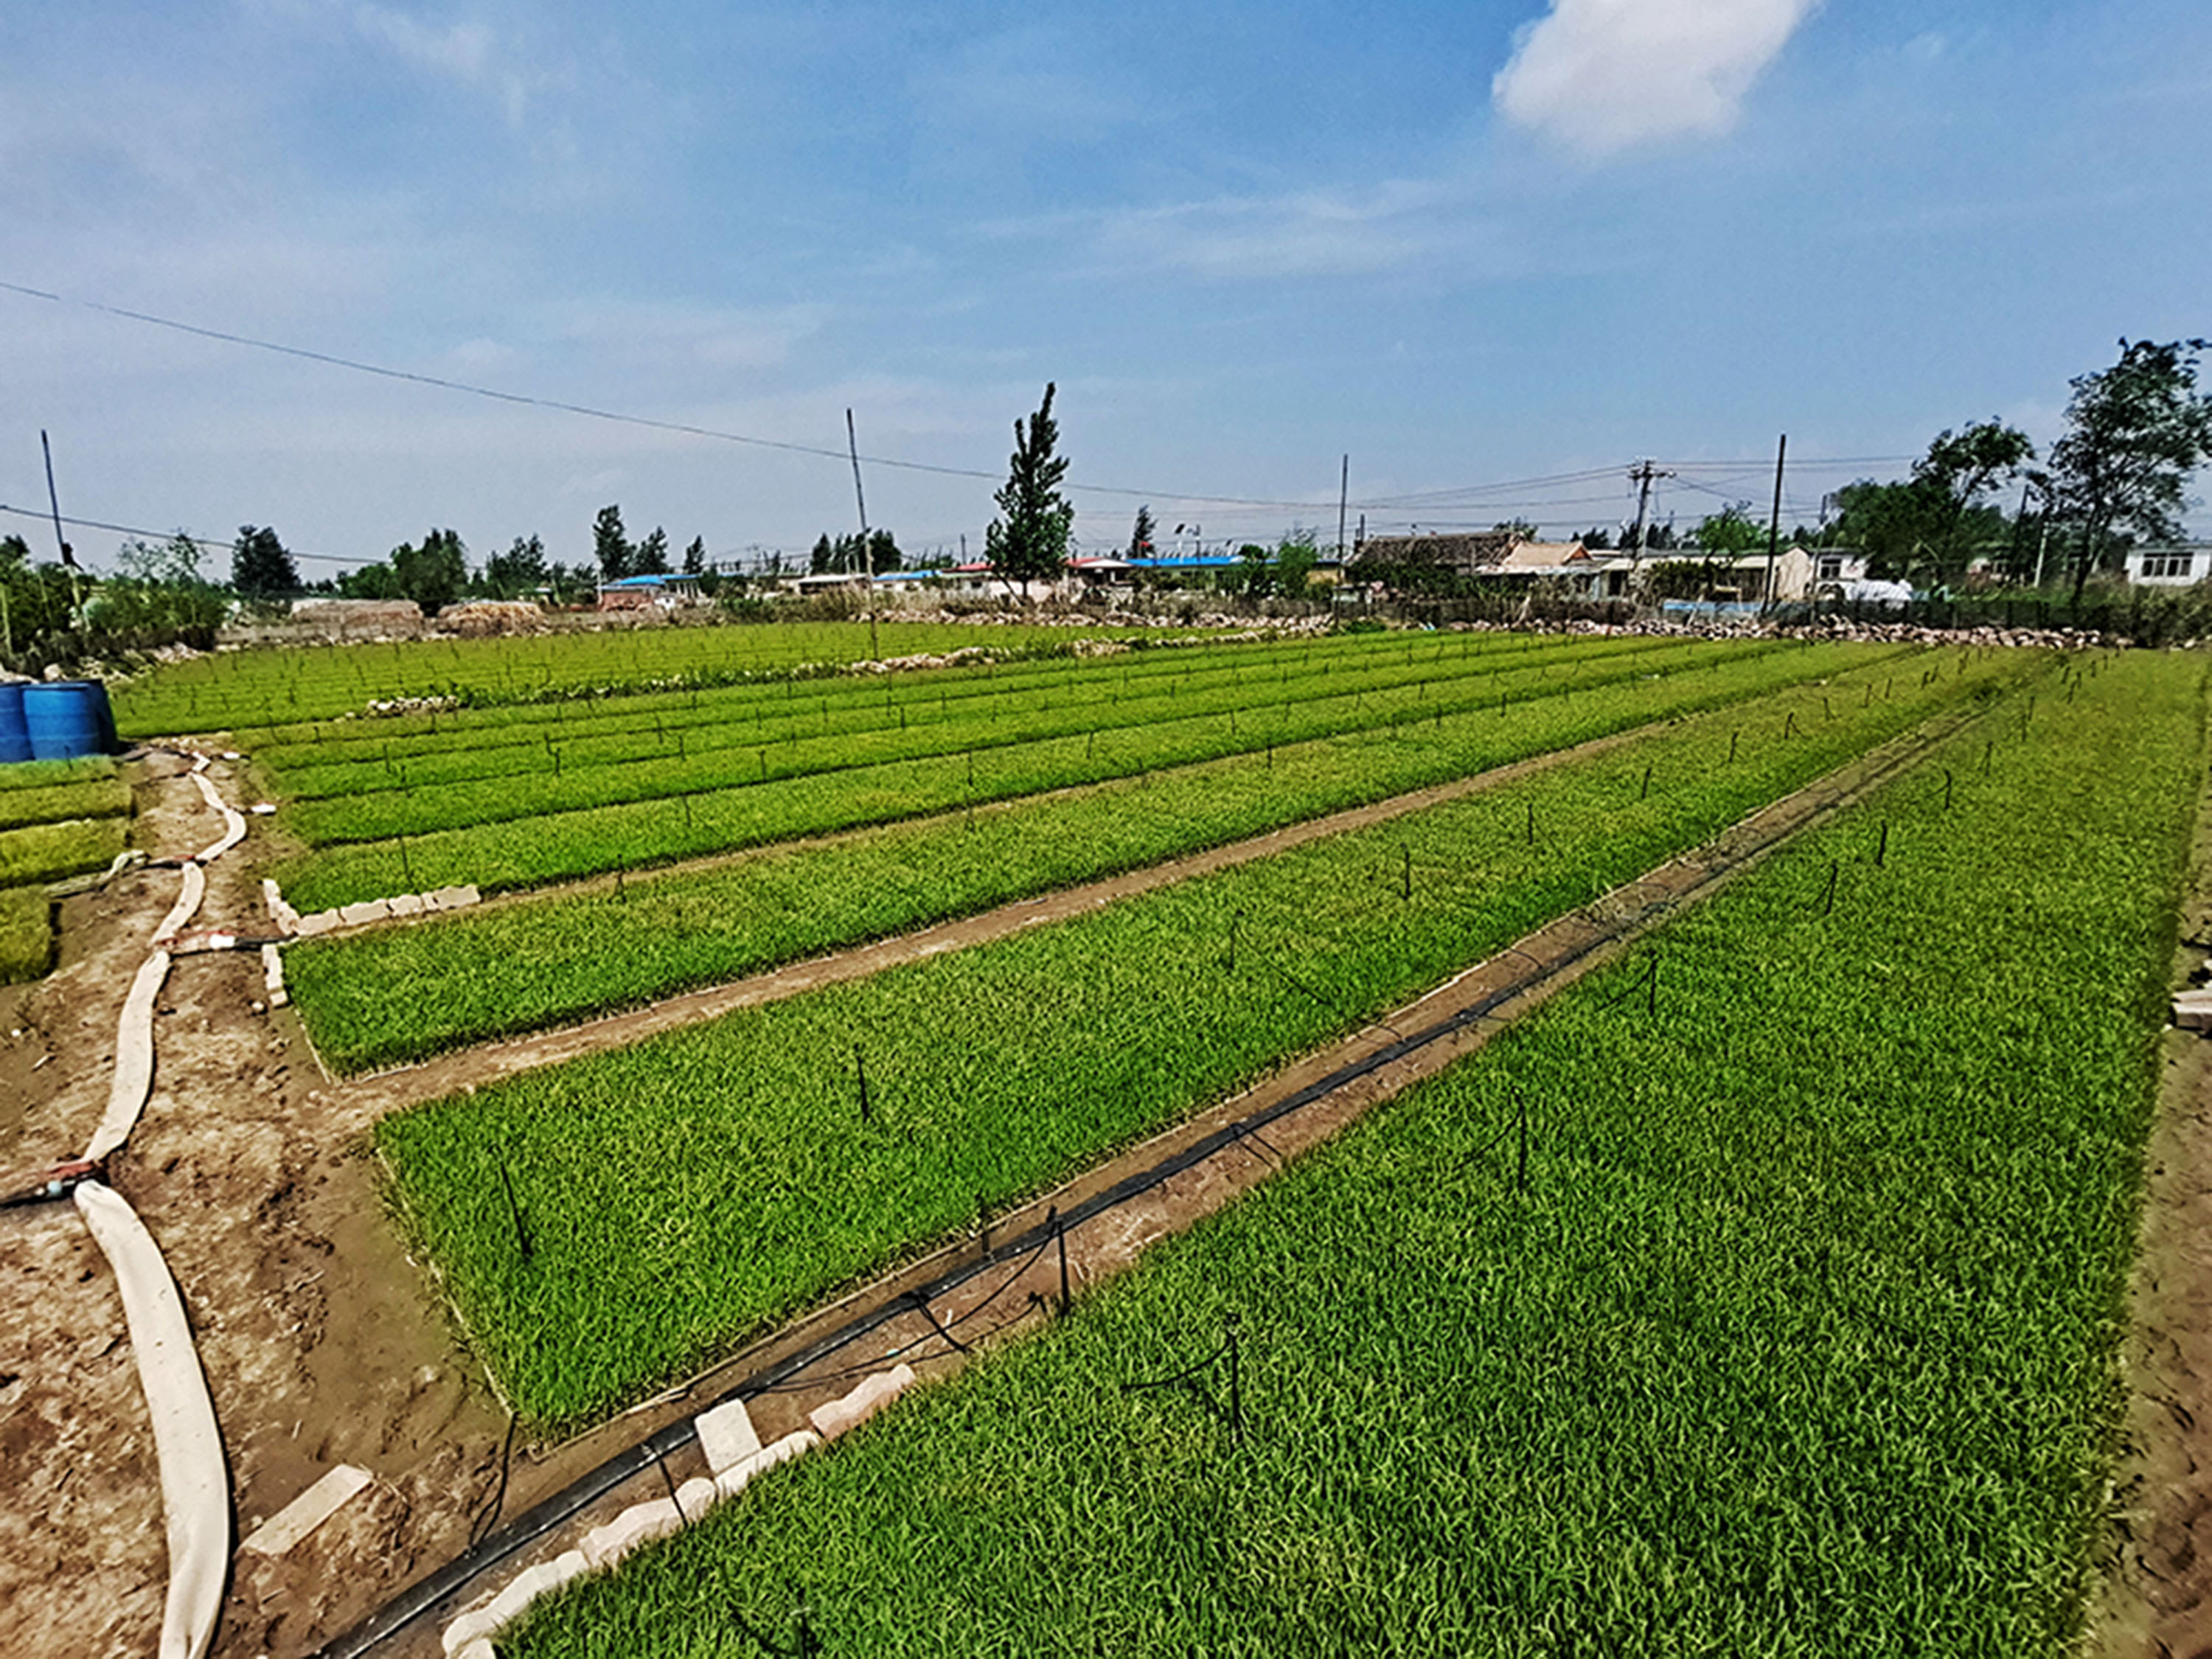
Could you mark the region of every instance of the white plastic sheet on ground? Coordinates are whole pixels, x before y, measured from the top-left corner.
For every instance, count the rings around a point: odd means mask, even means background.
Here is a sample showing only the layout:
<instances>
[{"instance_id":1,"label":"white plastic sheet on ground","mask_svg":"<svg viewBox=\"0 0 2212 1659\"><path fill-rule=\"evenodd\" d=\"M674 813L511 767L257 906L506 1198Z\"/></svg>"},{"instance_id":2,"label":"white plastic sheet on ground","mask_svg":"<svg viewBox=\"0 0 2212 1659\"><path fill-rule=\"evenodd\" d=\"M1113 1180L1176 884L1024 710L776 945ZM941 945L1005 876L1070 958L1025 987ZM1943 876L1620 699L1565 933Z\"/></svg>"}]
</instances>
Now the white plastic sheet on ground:
<instances>
[{"instance_id":1,"label":"white plastic sheet on ground","mask_svg":"<svg viewBox=\"0 0 2212 1659\"><path fill-rule=\"evenodd\" d=\"M230 1498L223 1452L210 1399L179 1295L157 1246L128 1202L103 1185L88 1180L76 1188L74 1201L116 1274L143 1389L151 1416L164 1506L170 1573L159 1648L160 1659L201 1659L209 1649L222 1601L230 1543Z\"/></svg>"}]
</instances>

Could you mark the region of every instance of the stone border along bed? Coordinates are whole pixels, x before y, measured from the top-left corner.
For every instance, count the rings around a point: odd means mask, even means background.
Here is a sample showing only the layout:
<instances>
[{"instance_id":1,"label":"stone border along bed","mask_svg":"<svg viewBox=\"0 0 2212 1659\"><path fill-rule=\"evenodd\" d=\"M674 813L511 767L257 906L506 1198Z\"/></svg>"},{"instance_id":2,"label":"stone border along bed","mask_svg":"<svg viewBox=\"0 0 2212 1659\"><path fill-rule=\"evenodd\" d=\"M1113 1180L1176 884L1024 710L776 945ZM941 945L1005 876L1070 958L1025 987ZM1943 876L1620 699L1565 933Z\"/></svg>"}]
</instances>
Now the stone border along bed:
<instances>
[{"instance_id":1,"label":"stone border along bed","mask_svg":"<svg viewBox=\"0 0 2212 1659\"><path fill-rule=\"evenodd\" d=\"M152 1426L162 1498L169 1573L160 1638L161 1659L201 1659L212 1640L228 1575L232 1515L228 1472L213 1404L181 1297L160 1249L128 1201L105 1184L106 1160L125 1146L150 1097L155 1070L154 1011L175 955L248 944L227 934L182 935L206 895L205 866L237 847L247 833L245 816L223 801L204 775L211 757L187 750L166 750L195 763L189 775L205 801L225 822L224 834L200 852L173 862L181 872L179 897L156 927L118 1018L107 1106L82 1156L43 1172L41 1196L70 1199L114 1273Z\"/></svg>"},{"instance_id":2,"label":"stone border along bed","mask_svg":"<svg viewBox=\"0 0 2212 1659\"><path fill-rule=\"evenodd\" d=\"M1743 819L1698 852L1680 856L1556 921L1275 1077L980 1228L975 1240L944 1248L856 1291L632 1413L670 1413L677 1402L707 1396L490 1534L319 1650L319 1659L445 1655L449 1659L495 1659L491 1637L544 1594L677 1530L763 1472L856 1426L916 1382L916 1363L937 1377L958 1369L977 1347L1036 1314L1067 1313L1072 1291L1130 1265L1144 1247L1219 1207L1377 1104L1484 1045L1492 1035L1629 946L1658 922L1892 778L1983 714L1962 709L1932 720ZM875 1357L807 1376L816 1367L872 1335L888 1345ZM799 1423L764 1443L755 1410L775 1428L792 1423L808 1398L819 1399ZM963 1338L955 1333L1004 1299L999 1319ZM493 1586L494 1575L525 1554L531 1563ZM988 1289L978 1281L1010 1263L1012 1271ZM579 1437L580 1443L616 1432L621 1420ZM444 1624L434 1645L428 1620Z\"/></svg>"}]
</instances>

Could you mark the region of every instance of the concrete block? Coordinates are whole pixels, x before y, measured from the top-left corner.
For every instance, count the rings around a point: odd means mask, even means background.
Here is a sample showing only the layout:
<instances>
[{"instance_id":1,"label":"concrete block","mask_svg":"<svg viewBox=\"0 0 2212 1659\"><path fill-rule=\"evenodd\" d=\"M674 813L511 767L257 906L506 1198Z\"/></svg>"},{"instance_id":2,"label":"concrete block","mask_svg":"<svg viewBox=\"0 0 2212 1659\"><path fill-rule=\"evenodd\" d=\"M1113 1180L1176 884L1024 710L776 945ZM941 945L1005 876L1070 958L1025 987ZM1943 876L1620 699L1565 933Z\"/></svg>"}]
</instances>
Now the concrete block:
<instances>
[{"instance_id":1,"label":"concrete block","mask_svg":"<svg viewBox=\"0 0 2212 1659\"><path fill-rule=\"evenodd\" d=\"M563 1587L590 1571L590 1565L580 1549L571 1549L556 1557L550 1564L555 1580L548 1589Z\"/></svg>"},{"instance_id":2,"label":"concrete block","mask_svg":"<svg viewBox=\"0 0 2212 1659\"><path fill-rule=\"evenodd\" d=\"M2172 1022L2179 1029L2200 1031L2212 1030L2212 990L2186 992L2173 998L2172 1005Z\"/></svg>"},{"instance_id":3,"label":"concrete block","mask_svg":"<svg viewBox=\"0 0 2212 1659\"><path fill-rule=\"evenodd\" d=\"M607 1566L642 1544L673 1533L682 1526L682 1518L674 1502L664 1498L627 1508L610 1522L586 1533L580 1550L590 1567Z\"/></svg>"},{"instance_id":4,"label":"concrete block","mask_svg":"<svg viewBox=\"0 0 2212 1659\"><path fill-rule=\"evenodd\" d=\"M693 1425L710 1471L717 1476L738 1462L759 1452L762 1445L744 1401L732 1401L696 1417Z\"/></svg>"},{"instance_id":5,"label":"concrete block","mask_svg":"<svg viewBox=\"0 0 2212 1659\"><path fill-rule=\"evenodd\" d=\"M275 945L264 945L260 949L264 977L264 989L272 999L283 995L285 988L281 952Z\"/></svg>"},{"instance_id":6,"label":"concrete block","mask_svg":"<svg viewBox=\"0 0 2212 1659\"><path fill-rule=\"evenodd\" d=\"M367 1469L342 1464L326 1473L244 1540L240 1548L271 1557L282 1556L371 1483L371 1475Z\"/></svg>"},{"instance_id":7,"label":"concrete block","mask_svg":"<svg viewBox=\"0 0 2212 1659\"><path fill-rule=\"evenodd\" d=\"M887 1406L914 1383L915 1377L910 1366L902 1364L890 1371L869 1376L846 1395L809 1413L809 1419L823 1440L834 1438L858 1426Z\"/></svg>"},{"instance_id":8,"label":"concrete block","mask_svg":"<svg viewBox=\"0 0 2212 1659\"><path fill-rule=\"evenodd\" d=\"M414 894L404 894L392 896L386 901L389 915L394 918L410 917L425 913L429 907L423 896Z\"/></svg>"},{"instance_id":9,"label":"concrete block","mask_svg":"<svg viewBox=\"0 0 2212 1659\"><path fill-rule=\"evenodd\" d=\"M494 1628L501 1627L517 1619L540 1594L556 1586L560 1580L552 1563L545 1562L524 1569L495 1596L486 1611L496 1620Z\"/></svg>"},{"instance_id":10,"label":"concrete block","mask_svg":"<svg viewBox=\"0 0 2212 1659\"><path fill-rule=\"evenodd\" d=\"M296 931L300 937L311 938L331 932L340 925L339 913L333 911L322 911L304 915L300 918Z\"/></svg>"},{"instance_id":11,"label":"concrete block","mask_svg":"<svg viewBox=\"0 0 2212 1659\"><path fill-rule=\"evenodd\" d=\"M388 907L384 900L370 900L342 906L338 913L342 924L349 927L358 926L386 919L389 914Z\"/></svg>"},{"instance_id":12,"label":"concrete block","mask_svg":"<svg viewBox=\"0 0 2212 1659\"><path fill-rule=\"evenodd\" d=\"M474 905L481 902L477 888L473 884L467 885L442 887L423 896L430 908L441 910L453 910Z\"/></svg>"},{"instance_id":13,"label":"concrete block","mask_svg":"<svg viewBox=\"0 0 2212 1659\"><path fill-rule=\"evenodd\" d=\"M486 1603L463 1613L447 1626L441 1636L441 1646L450 1659L460 1659L460 1656L489 1645L489 1638L498 1626Z\"/></svg>"},{"instance_id":14,"label":"concrete block","mask_svg":"<svg viewBox=\"0 0 2212 1659\"><path fill-rule=\"evenodd\" d=\"M695 1477L681 1483L677 1491L677 1501L686 1522L696 1522L702 1518L717 1500L719 1494L714 1480L708 1477Z\"/></svg>"},{"instance_id":15,"label":"concrete block","mask_svg":"<svg viewBox=\"0 0 2212 1659\"><path fill-rule=\"evenodd\" d=\"M718 1474L715 1483L719 1492L725 1498L736 1496L756 1476L821 1444L821 1437L811 1430L802 1429L793 1432Z\"/></svg>"}]
</instances>

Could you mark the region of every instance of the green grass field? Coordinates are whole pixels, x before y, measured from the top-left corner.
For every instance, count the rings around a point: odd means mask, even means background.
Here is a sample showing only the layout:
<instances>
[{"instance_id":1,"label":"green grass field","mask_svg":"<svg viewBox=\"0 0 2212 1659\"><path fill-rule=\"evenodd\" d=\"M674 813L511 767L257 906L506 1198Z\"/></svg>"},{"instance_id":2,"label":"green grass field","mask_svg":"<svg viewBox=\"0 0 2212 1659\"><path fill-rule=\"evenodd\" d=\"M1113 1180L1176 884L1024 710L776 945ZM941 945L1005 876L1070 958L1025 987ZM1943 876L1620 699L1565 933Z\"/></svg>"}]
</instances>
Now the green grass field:
<instances>
[{"instance_id":1,"label":"green grass field","mask_svg":"<svg viewBox=\"0 0 2212 1659\"><path fill-rule=\"evenodd\" d=\"M1687 847L1940 708L1972 702L2041 664L2023 653L1966 661L1954 653L1941 679L1863 699L1820 685L1788 688L1470 799L1142 896L1095 914L444 1100L386 1119L377 1131L408 1213L494 1371L526 1416L560 1423L600 1413L971 1218L979 1196L995 1205L1038 1188L1246 1083ZM856 1109L855 1052L864 1054L874 1091L872 1120ZM525 1221L520 1236L505 1206L485 1199L510 1181Z\"/></svg>"},{"instance_id":2,"label":"green grass field","mask_svg":"<svg viewBox=\"0 0 2212 1659\"><path fill-rule=\"evenodd\" d=\"M1074 1318L902 1403L843 1443L767 1476L701 1524L541 1607L501 1648L534 1659L752 1652L736 1620L791 1641L800 1595L823 1654L2063 1655L2076 1634L2117 1401L2115 1363L2185 851L2204 759L2202 661L2141 653L2020 697L1876 798L1796 843L1442 1077L1415 1089L1079 1305ZM1243 1440L1188 1393L1125 1391L1213 1352L1230 1312L1243 1319ZM1534 1126L1527 1189L1503 1139L1525 1102ZM1656 1013L1634 988L1659 962ZM514 1099L501 1115L527 1123L543 1107Z\"/></svg>"},{"instance_id":3,"label":"green grass field","mask_svg":"<svg viewBox=\"0 0 2212 1659\"><path fill-rule=\"evenodd\" d=\"M1121 635L1125 630L971 626L884 621L872 632L866 622L734 626L620 628L518 639L432 640L225 652L158 668L121 688L115 710L118 730L127 738L225 729L247 736L283 722L330 720L362 710L373 700L444 696L484 706L512 705L549 697L589 698L673 684L710 685L823 672L869 659L984 648L1015 654L1064 653L1078 637ZM1148 628L1137 637L1170 636L1182 630Z\"/></svg>"},{"instance_id":4,"label":"green grass field","mask_svg":"<svg viewBox=\"0 0 2212 1659\"><path fill-rule=\"evenodd\" d=\"M1832 678L1837 698L1894 693L1899 666L1910 684L1925 668L1922 657L1859 646L1839 645L1714 659L1708 671L1619 680L1575 694L1525 697L1504 711L1437 717L1386 731L1316 740L1009 803L980 813L897 823L832 841L762 849L723 866L626 881L618 891L570 894L295 946L287 957L291 991L325 1062L348 1073L416 1059L455 1045L568 1021L1168 859L1791 684Z\"/></svg>"},{"instance_id":5,"label":"green grass field","mask_svg":"<svg viewBox=\"0 0 2212 1659\"><path fill-rule=\"evenodd\" d=\"M41 977L52 965L54 945L47 884L105 868L128 844L133 799L113 760L99 756L81 760L19 763L0 767L0 983L20 983Z\"/></svg>"},{"instance_id":6,"label":"green grass field","mask_svg":"<svg viewBox=\"0 0 2212 1659\"><path fill-rule=\"evenodd\" d=\"M1201 697L1200 713L1183 713L1173 691L1119 707L1113 678L1101 669L1087 694L1060 691L1058 703L1002 706L916 726L878 707L872 729L690 752L680 730L666 732L664 761L568 768L549 732L539 771L411 792L404 787L295 805L280 819L289 833L339 838L285 863L277 872L289 896L305 910L463 881L497 891L921 816L1336 736L1382 733L1458 714L1497 714L1531 697L1567 696L1650 678L1714 670L1741 656L1778 653L1774 645L1596 640L1560 643L1546 653L1517 653L1495 673L1485 657L1450 665L1368 662L1364 672L1318 672L1287 689L1267 683Z\"/></svg>"}]
</instances>

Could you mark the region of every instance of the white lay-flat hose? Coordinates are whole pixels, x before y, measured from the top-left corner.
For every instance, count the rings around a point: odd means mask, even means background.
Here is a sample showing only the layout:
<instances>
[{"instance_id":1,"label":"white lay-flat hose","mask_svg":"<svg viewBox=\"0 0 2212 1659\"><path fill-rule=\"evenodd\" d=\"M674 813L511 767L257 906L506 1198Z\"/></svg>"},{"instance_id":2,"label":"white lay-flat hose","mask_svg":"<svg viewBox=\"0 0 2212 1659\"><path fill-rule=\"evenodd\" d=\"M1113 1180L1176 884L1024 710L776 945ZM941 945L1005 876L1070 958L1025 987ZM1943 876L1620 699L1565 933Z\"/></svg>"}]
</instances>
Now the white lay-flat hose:
<instances>
[{"instance_id":1,"label":"white lay-flat hose","mask_svg":"<svg viewBox=\"0 0 2212 1659\"><path fill-rule=\"evenodd\" d=\"M165 1513L169 1577L158 1652L161 1659L203 1659L210 1644L221 1606L230 1550L230 1500L226 1465L212 1404L179 1295L156 1243L127 1201L100 1182L87 1180L76 1188L73 1200L115 1273L142 1386L151 1417Z\"/></svg>"},{"instance_id":2,"label":"white lay-flat hose","mask_svg":"<svg viewBox=\"0 0 2212 1659\"><path fill-rule=\"evenodd\" d=\"M156 949L137 974L118 1024L115 1064L107 1109L83 1155L88 1160L101 1160L125 1145L137 1123L149 1095L155 1062L152 1023L154 1010L170 966L169 952Z\"/></svg>"},{"instance_id":3,"label":"white lay-flat hose","mask_svg":"<svg viewBox=\"0 0 2212 1659\"><path fill-rule=\"evenodd\" d=\"M246 835L246 826L244 816L225 803L201 771L197 769L190 775L209 805L222 814L227 826L223 836L197 855L201 862L211 861L236 845Z\"/></svg>"}]
</instances>

